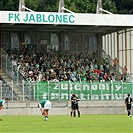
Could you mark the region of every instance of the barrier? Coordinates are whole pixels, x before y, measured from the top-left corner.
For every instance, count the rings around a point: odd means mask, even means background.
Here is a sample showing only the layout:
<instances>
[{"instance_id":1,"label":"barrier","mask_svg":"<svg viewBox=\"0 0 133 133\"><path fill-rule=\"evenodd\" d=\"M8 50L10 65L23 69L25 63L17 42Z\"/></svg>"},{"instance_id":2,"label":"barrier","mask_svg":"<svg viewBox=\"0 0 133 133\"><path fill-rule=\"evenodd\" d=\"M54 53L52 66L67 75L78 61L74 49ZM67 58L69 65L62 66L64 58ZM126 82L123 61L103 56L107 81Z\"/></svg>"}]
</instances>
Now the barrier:
<instances>
[{"instance_id":1,"label":"barrier","mask_svg":"<svg viewBox=\"0 0 133 133\"><path fill-rule=\"evenodd\" d=\"M132 83L114 82L110 82L98 83L100 82L93 83L83 82L85 83L74 82L68 83L70 82L58 82L54 83L48 82L37 82L34 87L34 100L40 100L45 99L62 101L65 100L69 100L72 94L75 93L78 95L81 100L93 101L96 100L121 100L125 99L128 93L132 94Z\"/></svg>"},{"instance_id":2,"label":"barrier","mask_svg":"<svg viewBox=\"0 0 133 133\"><path fill-rule=\"evenodd\" d=\"M116 100L112 101L80 101L79 104L79 108L81 112L81 116L83 114L125 114L126 112L125 113L124 101L122 100ZM8 105L8 109L5 104L4 108L2 110L2 115L41 115L40 112L39 108L37 108L37 106L40 101L33 102L33 101L20 102L16 101L18 102L9 102ZM49 115L70 115L71 108L70 103L69 101L51 101L52 105L52 107L49 113L51 114Z\"/></svg>"}]
</instances>

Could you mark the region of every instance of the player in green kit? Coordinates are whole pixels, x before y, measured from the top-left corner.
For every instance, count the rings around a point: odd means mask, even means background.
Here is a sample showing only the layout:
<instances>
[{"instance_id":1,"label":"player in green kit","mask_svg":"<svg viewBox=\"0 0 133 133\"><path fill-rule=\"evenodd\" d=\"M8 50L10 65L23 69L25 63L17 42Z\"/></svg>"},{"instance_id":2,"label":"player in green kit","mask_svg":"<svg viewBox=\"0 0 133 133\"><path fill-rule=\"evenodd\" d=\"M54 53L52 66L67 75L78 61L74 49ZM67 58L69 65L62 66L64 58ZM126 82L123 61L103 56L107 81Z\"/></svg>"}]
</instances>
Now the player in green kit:
<instances>
[{"instance_id":1,"label":"player in green kit","mask_svg":"<svg viewBox=\"0 0 133 133\"><path fill-rule=\"evenodd\" d=\"M2 121L1 114L2 109L6 102L7 104L9 100L8 98L3 99L5 100L0 100L0 121Z\"/></svg>"},{"instance_id":2,"label":"player in green kit","mask_svg":"<svg viewBox=\"0 0 133 133\"><path fill-rule=\"evenodd\" d=\"M51 102L48 100L42 100L38 105L38 109L39 107L42 114L44 117L44 121L47 121L48 119L48 112L50 108L51 110Z\"/></svg>"}]
</instances>

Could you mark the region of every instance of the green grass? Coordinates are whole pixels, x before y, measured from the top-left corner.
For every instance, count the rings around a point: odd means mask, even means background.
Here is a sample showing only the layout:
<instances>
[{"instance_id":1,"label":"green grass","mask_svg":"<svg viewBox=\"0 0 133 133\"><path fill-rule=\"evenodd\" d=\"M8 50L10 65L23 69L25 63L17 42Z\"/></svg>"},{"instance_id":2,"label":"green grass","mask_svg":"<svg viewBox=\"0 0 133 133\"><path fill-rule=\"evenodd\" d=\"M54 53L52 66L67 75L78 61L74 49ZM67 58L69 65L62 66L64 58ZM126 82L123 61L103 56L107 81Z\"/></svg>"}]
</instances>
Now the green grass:
<instances>
[{"instance_id":1,"label":"green grass","mask_svg":"<svg viewBox=\"0 0 133 133\"><path fill-rule=\"evenodd\" d=\"M50 115L49 118L50 119L46 122L43 121L43 116L2 116L3 120L3 121L0 122L0 133L5 132L11 132L16 133L14 132L21 133L29 132L36 133L34 132L39 133L41 132L46 133L50 132L59 133L64 133L62 132L69 133L74 133L72 132L79 133L100 133L98 132L107 133L129 133L133 132L133 118L129 118L125 115L81 115L81 117L80 118L76 117L77 118L72 118L68 115Z\"/></svg>"}]
</instances>

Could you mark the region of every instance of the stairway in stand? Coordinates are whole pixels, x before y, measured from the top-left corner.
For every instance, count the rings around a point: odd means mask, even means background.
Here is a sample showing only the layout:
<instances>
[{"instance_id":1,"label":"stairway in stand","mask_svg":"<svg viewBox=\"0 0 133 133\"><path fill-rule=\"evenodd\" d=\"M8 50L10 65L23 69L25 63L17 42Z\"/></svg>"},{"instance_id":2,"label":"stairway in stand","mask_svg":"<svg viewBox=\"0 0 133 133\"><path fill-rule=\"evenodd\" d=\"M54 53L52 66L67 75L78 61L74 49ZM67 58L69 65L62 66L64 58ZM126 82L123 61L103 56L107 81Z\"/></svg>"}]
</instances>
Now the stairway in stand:
<instances>
[{"instance_id":1,"label":"stairway in stand","mask_svg":"<svg viewBox=\"0 0 133 133\"><path fill-rule=\"evenodd\" d=\"M13 85L13 93L14 91L17 95L18 96L16 100L22 100L23 99L23 95L22 92L19 88L19 87L14 84L15 83L12 84L12 80L8 77L4 71L0 68L0 75L2 78L3 80L4 78L4 82L5 81L8 86L9 84L10 89L11 87L11 90Z\"/></svg>"}]
</instances>

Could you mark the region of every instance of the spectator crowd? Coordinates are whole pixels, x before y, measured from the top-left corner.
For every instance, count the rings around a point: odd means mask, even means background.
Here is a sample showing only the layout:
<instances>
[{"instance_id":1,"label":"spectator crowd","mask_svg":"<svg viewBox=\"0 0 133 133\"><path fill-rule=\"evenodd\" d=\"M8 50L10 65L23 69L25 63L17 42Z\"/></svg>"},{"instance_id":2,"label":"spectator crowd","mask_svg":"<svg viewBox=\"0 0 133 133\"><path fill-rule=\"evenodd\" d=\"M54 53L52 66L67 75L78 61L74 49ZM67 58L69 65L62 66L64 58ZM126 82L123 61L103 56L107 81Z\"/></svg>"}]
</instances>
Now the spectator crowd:
<instances>
[{"instance_id":1,"label":"spectator crowd","mask_svg":"<svg viewBox=\"0 0 133 133\"><path fill-rule=\"evenodd\" d=\"M117 81L121 80L126 81L127 69L125 65L124 69L124 73L120 77L118 74L118 59L116 58L114 59L113 64L112 66L108 58L103 59L105 58L98 59L97 54L93 53L91 56L89 52L88 52L76 54L74 53L70 53L67 51L63 53L55 51L47 52L43 50L38 51L33 49L24 49L20 52L17 48L12 50L7 50L7 54L12 60L12 64L17 67L17 69L27 80L31 82L42 81L60 82L61 81L70 81L74 82L78 81L83 82L83 81L90 82L100 82L113 81Z\"/></svg>"}]
</instances>

